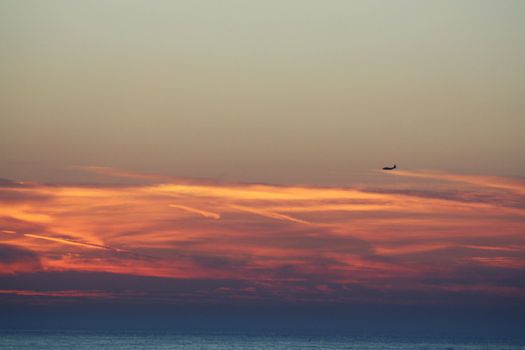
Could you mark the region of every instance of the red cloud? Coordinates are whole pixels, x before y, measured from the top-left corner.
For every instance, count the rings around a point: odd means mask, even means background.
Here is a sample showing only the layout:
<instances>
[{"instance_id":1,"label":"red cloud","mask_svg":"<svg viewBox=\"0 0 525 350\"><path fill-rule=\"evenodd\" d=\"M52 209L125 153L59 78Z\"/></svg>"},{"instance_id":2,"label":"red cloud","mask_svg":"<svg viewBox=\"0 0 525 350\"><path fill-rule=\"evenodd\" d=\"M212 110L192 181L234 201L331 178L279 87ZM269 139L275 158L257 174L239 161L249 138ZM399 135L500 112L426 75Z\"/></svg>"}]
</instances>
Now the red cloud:
<instances>
[{"instance_id":1,"label":"red cloud","mask_svg":"<svg viewBox=\"0 0 525 350\"><path fill-rule=\"evenodd\" d=\"M9 191L0 210L0 238L8 244L0 264L1 273L18 273L43 269L47 271L94 271L136 275L191 279L223 279L243 281L244 287L292 299L353 298L356 288L377 291L411 290L416 293L484 290L489 295L511 290L516 295L525 292L513 273L525 271L525 241L523 221L525 214L524 184L516 180L500 179L446 174L401 172L397 175L445 181L435 186L406 183L404 189L384 187L372 190L352 188L231 184L148 175L148 180L157 180L163 183L132 186L48 186L40 185L3 187L0 191ZM235 293L252 299L262 295L244 290ZM104 170L107 175L129 176L128 172ZM494 277L494 269L515 271L502 274L506 278ZM476 280L468 271L487 276L483 281Z\"/></svg>"}]
</instances>

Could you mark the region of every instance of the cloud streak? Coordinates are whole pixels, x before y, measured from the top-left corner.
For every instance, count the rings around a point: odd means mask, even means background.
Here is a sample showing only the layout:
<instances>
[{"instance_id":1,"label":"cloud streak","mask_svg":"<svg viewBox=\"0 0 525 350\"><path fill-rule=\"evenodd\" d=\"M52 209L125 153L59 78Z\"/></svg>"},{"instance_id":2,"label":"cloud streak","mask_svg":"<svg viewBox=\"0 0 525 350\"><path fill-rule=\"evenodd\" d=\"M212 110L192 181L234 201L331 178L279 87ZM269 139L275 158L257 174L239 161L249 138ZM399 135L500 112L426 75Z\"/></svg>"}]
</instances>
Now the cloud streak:
<instances>
[{"instance_id":1,"label":"cloud streak","mask_svg":"<svg viewBox=\"0 0 525 350\"><path fill-rule=\"evenodd\" d=\"M512 191L521 194L525 194L525 181L515 178L509 178L493 176L487 176L469 175L432 171L409 171L400 170L389 173L397 176L410 177L435 180L459 182L481 187L498 189Z\"/></svg>"},{"instance_id":2,"label":"cloud streak","mask_svg":"<svg viewBox=\"0 0 525 350\"><path fill-rule=\"evenodd\" d=\"M34 234L24 234L25 237L27 237L44 240L55 242L63 244L72 245L87 248L98 249L102 249L115 250L112 248L101 245L89 243L83 243L68 239L53 237L46 236Z\"/></svg>"},{"instance_id":3,"label":"cloud streak","mask_svg":"<svg viewBox=\"0 0 525 350\"><path fill-rule=\"evenodd\" d=\"M209 218L216 219L216 220L220 219L220 214L209 211L204 210L190 207L189 206L173 204L170 204L169 207L174 208L180 209L188 212L198 214L204 217Z\"/></svg>"},{"instance_id":4,"label":"cloud streak","mask_svg":"<svg viewBox=\"0 0 525 350\"><path fill-rule=\"evenodd\" d=\"M210 181L190 180L169 182L170 177L159 177L159 183L118 186L41 185L1 187L10 194L0 197L0 238L5 248L3 261L0 255L0 274L13 275L38 271L53 272L95 273L99 272L192 281L228 281L214 289L206 288L192 291L192 300L210 301L218 293L225 298L249 300L338 301L380 299L410 302L410 294L428 302L455 300L438 297L439 293L470 293L525 300L525 286L520 282L525 273L524 188L519 180L465 175L421 172L397 173L408 180L402 189L384 184L380 189L216 183ZM142 297L158 295L146 285L134 287ZM409 182L414 177L430 180L440 180L440 184ZM14 285L5 290L38 290ZM158 300L169 301L171 292L167 291ZM63 290L77 290L74 286L65 285ZM25 264L23 257L31 257L31 264Z\"/></svg>"}]
</instances>

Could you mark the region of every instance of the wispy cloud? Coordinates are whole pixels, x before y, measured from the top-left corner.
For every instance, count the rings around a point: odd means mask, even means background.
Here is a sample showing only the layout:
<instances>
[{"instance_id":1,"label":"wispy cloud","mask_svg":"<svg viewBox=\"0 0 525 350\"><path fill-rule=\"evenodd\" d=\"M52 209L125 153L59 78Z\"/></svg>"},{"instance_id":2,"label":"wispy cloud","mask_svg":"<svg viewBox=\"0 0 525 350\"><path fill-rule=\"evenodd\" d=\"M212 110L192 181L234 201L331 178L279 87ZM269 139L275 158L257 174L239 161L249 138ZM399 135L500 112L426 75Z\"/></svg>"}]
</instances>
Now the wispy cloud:
<instances>
[{"instance_id":1,"label":"wispy cloud","mask_svg":"<svg viewBox=\"0 0 525 350\"><path fill-rule=\"evenodd\" d=\"M525 289L516 276L525 272L524 187L519 180L513 179L427 172L397 172L395 176L439 180L447 185L429 183L407 184L402 189L386 186L372 189L356 188L215 183L211 181L191 180L179 181L170 177L153 176L154 184L108 186L38 185L0 188L10 193L0 198L0 236L6 246L4 250L10 259L0 260L0 274L15 274L42 270L50 273L54 271L97 272L182 279L197 281L222 279L227 282L220 291L202 290L197 299L208 300L210 293L224 293L243 298L286 298L292 300L318 300L329 296L335 300L354 299L402 290L429 295L430 290L447 292L480 291L496 295L502 290L495 286L509 287L516 296ZM31 257L33 263L27 264L13 256ZM126 176L137 175L110 171L104 168L103 172ZM242 282L242 287L233 286L231 281ZM477 276L485 276L482 285Z\"/></svg>"},{"instance_id":2,"label":"wispy cloud","mask_svg":"<svg viewBox=\"0 0 525 350\"><path fill-rule=\"evenodd\" d=\"M517 178L490 176L468 175L434 171L409 171L400 170L389 173L390 174L398 176L419 178L428 179L447 181L459 182L476 186L511 191L521 194L525 194L525 181Z\"/></svg>"}]
</instances>

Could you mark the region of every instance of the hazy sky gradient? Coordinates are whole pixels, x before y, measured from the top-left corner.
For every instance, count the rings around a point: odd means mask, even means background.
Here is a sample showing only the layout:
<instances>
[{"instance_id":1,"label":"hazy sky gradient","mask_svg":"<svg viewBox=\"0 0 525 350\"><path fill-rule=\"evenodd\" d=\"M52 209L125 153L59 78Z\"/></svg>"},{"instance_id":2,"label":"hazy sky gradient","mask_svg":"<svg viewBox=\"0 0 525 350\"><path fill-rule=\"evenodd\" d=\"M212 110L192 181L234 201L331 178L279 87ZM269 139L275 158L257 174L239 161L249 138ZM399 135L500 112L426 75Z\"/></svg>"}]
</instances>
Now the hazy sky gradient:
<instances>
[{"instance_id":1,"label":"hazy sky gradient","mask_svg":"<svg viewBox=\"0 0 525 350\"><path fill-rule=\"evenodd\" d=\"M0 178L64 181L81 178L66 168L73 165L113 166L138 171L243 181L340 184L367 176L360 173L396 161L401 167L435 169L474 174L523 176L525 169L523 154L525 147L525 1L124 1L0 1L1 102L0 133Z\"/></svg>"}]
</instances>

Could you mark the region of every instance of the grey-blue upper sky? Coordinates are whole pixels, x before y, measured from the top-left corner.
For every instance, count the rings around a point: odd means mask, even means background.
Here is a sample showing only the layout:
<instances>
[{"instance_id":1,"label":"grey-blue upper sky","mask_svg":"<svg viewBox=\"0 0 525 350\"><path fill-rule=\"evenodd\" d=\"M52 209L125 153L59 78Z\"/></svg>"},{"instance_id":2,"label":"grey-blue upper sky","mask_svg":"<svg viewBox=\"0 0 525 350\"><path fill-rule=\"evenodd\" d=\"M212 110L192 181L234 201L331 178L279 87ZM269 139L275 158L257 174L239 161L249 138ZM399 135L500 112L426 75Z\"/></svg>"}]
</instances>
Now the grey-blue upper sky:
<instances>
[{"instance_id":1,"label":"grey-blue upper sky","mask_svg":"<svg viewBox=\"0 0 525 350\"><path fill-rule=\"evenodd\" d=\"M43 180L66 180L79 175L65 169L73 165L98 165L169 174L250 181L339 183L366 176L366 171L394 162L406 168L427 168L469 173L523 176L525 169L523 158L525 147L525 2L519 1L154 1L0 1L0 109L0 177Z\"/></svg>"}]
</instances>

